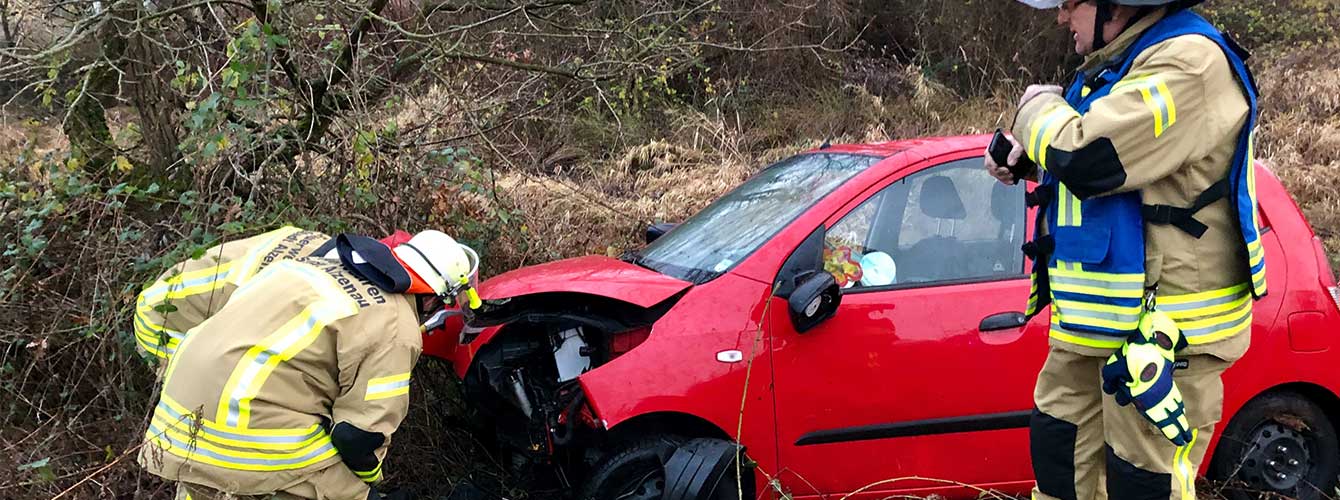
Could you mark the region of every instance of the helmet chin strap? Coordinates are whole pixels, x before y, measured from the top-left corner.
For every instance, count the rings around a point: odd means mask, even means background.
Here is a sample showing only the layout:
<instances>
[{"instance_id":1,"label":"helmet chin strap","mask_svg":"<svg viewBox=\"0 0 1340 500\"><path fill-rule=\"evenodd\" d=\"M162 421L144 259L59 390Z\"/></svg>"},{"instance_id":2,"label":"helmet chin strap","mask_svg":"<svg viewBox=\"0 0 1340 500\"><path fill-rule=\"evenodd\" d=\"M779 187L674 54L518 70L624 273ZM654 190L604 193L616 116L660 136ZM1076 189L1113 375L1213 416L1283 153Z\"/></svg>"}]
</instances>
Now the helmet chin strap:
<instances>
[{"instance_id":1,"label":"helmet chin strap","mask_svg":"<svg viewBox=\"0 0 1340 500\"><path fill-rule=\"evenodd\" d=\"M1105 39L1104 30L1104 25L1112 19L1112 4L1105 0L1095 0L1096 8L1095 24L1092 44L1093 46L1092 50L1096 52L1106 47L1107 43Z\"/></svg>"}]
</instances>

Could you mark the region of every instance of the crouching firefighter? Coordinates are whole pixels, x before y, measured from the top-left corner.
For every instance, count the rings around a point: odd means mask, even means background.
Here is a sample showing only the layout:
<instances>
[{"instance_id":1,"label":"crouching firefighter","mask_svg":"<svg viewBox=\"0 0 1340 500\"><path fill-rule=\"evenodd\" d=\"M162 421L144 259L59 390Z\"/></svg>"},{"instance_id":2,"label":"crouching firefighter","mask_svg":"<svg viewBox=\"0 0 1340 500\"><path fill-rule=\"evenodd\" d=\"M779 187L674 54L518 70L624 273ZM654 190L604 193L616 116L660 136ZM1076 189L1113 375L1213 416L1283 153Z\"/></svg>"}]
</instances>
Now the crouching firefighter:
<instances>
[{"instance_id":1,"label":"crouching firefighter","mask_svg":"<svg viewBox=\"0 0 1340 500\"><path fill-rule=\"evenodd\" d=\"M157 358L159 375L187 332L218 311L240 284L255 276L273 262L307 256L331 239L328 235L291 226L284 227L244 239L229 241L213 246L196 257L179 262L160 275L154 283L141 291L137 300L134 318L134 331L137 350L142 356Z\"/></svg>"},{"instance_id":2,"label":"crouching firefighter","mask_svg":"<svg viewBox=\"0 0 1340 500\"><path fill-rule=\"evenodd\" d=\"M1011 170L987 158L986 170L1008 184L1023 176L1041 184L1027 199L1039 209L1035 240L1024 247L1035 262L1027 315L1034 315L1051 305L1050 351L1035 387L1035 410L1031 423L1031 453L1037 485L1035 499L1194 499L1194 479L1222 410L1222 372L1243 355L1249 345L1253 300L1266 294L1264 253L1259 239L1251 140L1256 121L1257 93L1244 61L1247 53L1188 8L1199 2L1158 0L1020 0L1036 8L1058 8L1058 23L1069 26L1084 62L1070 88L1031 86L1022 98L1012 130Z\"/></svg>"},{"instance_id":3,"label":"crouching firefighter","mask_svg":"<svg viewBox=\"0 0 1340 500\"><path fill-rule=\"evenodd\" d=\"M166 369L163 386L138 458L145 470L179 484L178 499L208 500L223 498L357 500L384 498L375 488L383 476L382 463L392 436L407 412L411 372L422 350L421 321L461 296L477 308L479 299L469 284L478 267L478 255L439 231L425 231L394 247L367 237L342 234L333 239L328 253L273 263L235 291L225 305L180 342Z\"/></svg>"},{"instance_id":4,"label":"crouching firefighter","mask_svg":"<svg viewBox=\"0 0 1340 500\"><path fill-rule=\"evenodd\" d=\"M275 262L328 253L335 241L324 233L291 226L285 226L256 236L220 243L193 257L177 263L164 272L138 295L133 322L133 328L137 351L142 356L156 361L155 372L160 378L172 354L189 332L220 309L240 286ZM408 240L412 235L398 230L379 241L391 246Z\"/></svg>"}]
</instances>

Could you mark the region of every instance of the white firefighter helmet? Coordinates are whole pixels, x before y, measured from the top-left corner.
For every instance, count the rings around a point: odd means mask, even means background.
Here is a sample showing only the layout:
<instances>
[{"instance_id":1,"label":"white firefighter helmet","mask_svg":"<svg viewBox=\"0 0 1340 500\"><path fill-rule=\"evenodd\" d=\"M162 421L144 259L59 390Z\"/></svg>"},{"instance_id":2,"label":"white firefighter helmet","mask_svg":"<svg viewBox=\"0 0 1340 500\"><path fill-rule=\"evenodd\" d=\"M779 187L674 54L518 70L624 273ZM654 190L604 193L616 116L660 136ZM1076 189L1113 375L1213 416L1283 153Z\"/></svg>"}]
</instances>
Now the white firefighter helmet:
<instances>
[{"instance_id":1,"label":"white firefighter helmet","mask_svg":"<svg viewBox=\"0 0 1340 500\"><path fill-rule=\"evenodd\" d=\"M394 252L411 270L421 278L439 295L447 295L467 284L478 270L479 260L477 253L467 246L458 243L452 238L444 233L434 230L427 230L416 234L407 242L395 247Z\"/></svg>"}]
</instances>

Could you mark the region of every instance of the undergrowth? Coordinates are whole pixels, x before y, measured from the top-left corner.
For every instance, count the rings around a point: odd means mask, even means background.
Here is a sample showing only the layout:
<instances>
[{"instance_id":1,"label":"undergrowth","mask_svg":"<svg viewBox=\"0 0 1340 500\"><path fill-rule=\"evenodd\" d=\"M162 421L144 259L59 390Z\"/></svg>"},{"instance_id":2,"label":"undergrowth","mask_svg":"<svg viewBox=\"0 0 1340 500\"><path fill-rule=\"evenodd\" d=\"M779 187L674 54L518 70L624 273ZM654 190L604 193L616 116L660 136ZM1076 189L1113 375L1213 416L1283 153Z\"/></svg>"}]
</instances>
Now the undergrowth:
<instances>
[{"instance_id":1,"label":"undergrowth","mask_svg":"<svg viewBox=\"0 0 1340 500\"><path fill-rule=\"evenodd\" d=\"M469 84L495 75L462 71L387 100L367 127L340 131L337 160L267 167L272 180L246 192L220 188L219 171L200 167L184 178L144 179L135 152L134 110L114 106L108 116L119 155L111 172L86 172L61 136L61 115L34 108L8 108L0 117L0 422L0 498L50 498L68 490L68 498L170 498L170 486L142 473L132 461L156 391L150 370L132 347L130 306L138 289L167 266L215 243L291 223L324 231L383 235L395 229L441 228L482 251L486 276L524 265L584 254L616 254L638 244L647 224L684 219L768 163L824 142L874 142L932 135L975 134L1009 126L1015 98L1028 82L1061 80L1073 59L1049 46L1058 39L1047 17L1011 5L997 18L971 9L982 2L833 2L816 22L861 41L839 54L817 50L780 53L741 53L708 61L689 77L629 85L624 96L556 103L554 112L526 115L493 132L475 135ZM1252 61L1264 94L1258 154L1281 177L1325 241L1335 264L1340 252L1340 70L1329 2L1226 2L1208 3L1207 11L1259 54ZM426 358L417 370L409 419L397 434L386 470L392 483L425 485L444 495L462 480L486 483L514 498L525 496L458 421L463 412L449 368ZM406 130L431 130L426 139L470 137L406 152ZM220 137L201 133L187 136L201 153ZM471 126L442 126L447 114Z\"/></svg>"}]
</instances>

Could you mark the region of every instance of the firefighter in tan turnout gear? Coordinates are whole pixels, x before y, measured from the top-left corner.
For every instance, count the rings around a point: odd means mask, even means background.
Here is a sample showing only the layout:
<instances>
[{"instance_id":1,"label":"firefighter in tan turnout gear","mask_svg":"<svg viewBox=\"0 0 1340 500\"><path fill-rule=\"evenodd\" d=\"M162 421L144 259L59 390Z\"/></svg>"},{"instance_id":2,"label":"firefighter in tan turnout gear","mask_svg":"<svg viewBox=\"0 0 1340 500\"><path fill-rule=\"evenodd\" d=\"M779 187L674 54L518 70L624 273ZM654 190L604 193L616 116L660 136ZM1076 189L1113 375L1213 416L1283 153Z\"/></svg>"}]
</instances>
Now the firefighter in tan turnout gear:
<instances>
[{"instance_id":1,"label":"firefighter in tan turnout gear","mask_svg":"<svg viewBox=\"0 0 1340 500\"><path fill-rule=\"evenodd\" d=\"M1256 117L1256 92L1242 49L1189 9L1197 1L1141 0L1019 0L1036 8L1057 8L1058 23L1068 26L1084 62L1070 88L1032 85L1021 100L1012 131L1013 150L1006 166L987 158L986 170L1007 184L1024 177L1039 182L1028 203L1040 207L1036 239L1024 248L1035 263L1029 316L1051 306L1050 352L1036 384L1030 443L1037 486L1033 498L1070 500L1195 499L1194 480L1222 410L1222 373L1244 354L1249 345L1253 300L1266 294L1264 253L1259 240L1251 144Z\"/></svg>"},{"instance_id":2,"label":"firefighter in tan turnout gear","mask_svg":"<svg viewBox=\"0 0 1340 500\"><path fill-rule=\"evenodd\" d=\"M439 231L425 231L394 247L367 237L341 234L326 245L327 253L272 263L236 290L222 308L187 333L171 357L138 461L149 472L179 484L178 498L201 500L231 498L354 500L381 498L375 487L383 476L382 463L392 436L407 412L411 371L422 349L421 320L462 296L477 308L478 298L469 284L478 267L478 255Z\"/></svg>"},{"instance_id":3,"label":"firefighter in tan turnout gear","mask_svg":"<svg viewBox=\"0 0 1340 500\"><path fill-rule=\"evenodd\" d=\"M252 237L223 243L208 249L199 256L177 264L164 273L151 285L143 290L138 297L134 319L134 331L137 349L142 355L157 357L165 365L177 348L187 332L221 309L238 286L256 275L274 262L307 256L331 239L328 235L291 226L286 226Z\"/></svg>"}]
</instances>

